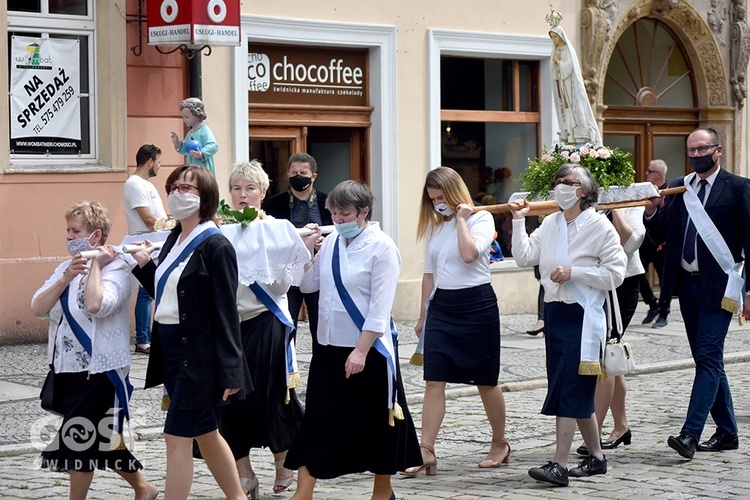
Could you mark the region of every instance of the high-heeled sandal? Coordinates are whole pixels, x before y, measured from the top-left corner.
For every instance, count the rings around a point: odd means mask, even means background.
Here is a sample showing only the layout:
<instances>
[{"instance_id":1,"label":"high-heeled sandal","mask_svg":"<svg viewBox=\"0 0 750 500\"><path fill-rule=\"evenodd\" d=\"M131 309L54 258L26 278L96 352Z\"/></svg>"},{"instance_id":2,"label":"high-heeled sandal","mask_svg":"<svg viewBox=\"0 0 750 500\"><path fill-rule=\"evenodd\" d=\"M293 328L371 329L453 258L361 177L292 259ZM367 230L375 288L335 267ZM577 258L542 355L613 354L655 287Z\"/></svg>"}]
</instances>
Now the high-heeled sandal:
<instances>
[{"instance_id":1,"label":"high-heeled sandal","mask_svg":"<svg viewBox=\"0 0 750 500\"><path fill-rule=\"evenodd\" d=\"M479 463L478 466L480 468L499 468L503 464L509 464L511 459L511 447L507 438L503 439L503 444L507 445L508 451L504 458L500 462L490 459L486 459Z\"/></svg>"},{"instance_id":2,"label":"high-heeled sandal","mask_svg":"<svg viewBox=\"0 0 750 500\"><path fill-rule=\"evenodd\" d=\"M273 490L274 493L279 493L285 491L294 481L294 476L292 471L292 476L288 478L279 479L275 479ZM275 469L278 473L279 470L290 470L283 467L284 459L274 460Z\"/></svg>"},{"instance_id":3,"label":"high-heeled sandal","mask_svg":"<svg viewBox=\"0 0 750 500\"><path fill-rule=\"evenodd\" d=\"M243 492L247 496L253 500L257 500L259 497L259 481L255 474L250 478L244 477L240 477L240 482Z\"/></svg>"},{"instance_id":4,"label":"high-heeled sandal","mask_svg":"<svg viewBox=\"0 0 750 500\"><path fill-rule=\"evenodd\" d=\"M429 463L425 463L420 466L408 468L404 471L400 474L411 477L415 477L421 473L424 469L427 476L433 476L437 474L437 467L438 459L436 455L433 447L426 445L420 445L420 447L430 452L433 456L433 461Z\"/></svg>"}]
</instances>

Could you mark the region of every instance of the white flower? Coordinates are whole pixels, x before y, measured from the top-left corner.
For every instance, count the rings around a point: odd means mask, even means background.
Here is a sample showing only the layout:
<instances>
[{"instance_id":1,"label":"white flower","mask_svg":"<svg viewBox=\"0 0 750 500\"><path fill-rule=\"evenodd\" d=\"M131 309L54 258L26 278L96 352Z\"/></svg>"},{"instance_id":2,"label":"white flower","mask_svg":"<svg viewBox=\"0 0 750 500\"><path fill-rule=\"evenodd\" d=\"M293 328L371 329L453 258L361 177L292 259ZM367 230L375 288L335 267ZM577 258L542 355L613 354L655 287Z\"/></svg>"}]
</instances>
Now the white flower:
<instances>
[{"instance_id":1,"label":"white flower","mask_svg":"<svg viewBox=\"0 0 750 500\"><path fill-rule=\"evenodd\" d=\"M561 153L561 157L566 160L569 159L570 155L568 151L562 151Z\"/></svg>"},{"instance_id":2,"label":"white flower","mask_svg":"<svg viewBox=\"0 0 750 500\"><path fill-rule=\"evenodd\" d=\"M598 158L599 156L599 155L598 151L594 149L590 149L589 152L589 156L592 158Z\"/></svg>"},{"instance_id":3,"label":"white flower","mask_svg":"<svg viewBox=\"0 0 750 500\"><path fill-rule=\"evenodd\" d=\"M571 162L576 163L578 163L580 160L580 156L578 153L574 153L570 155L570 158Z\"/></svg>"},{"instance_id":4,"label":"white flower","mask_svg":"<svg viewBox=\"0 0 750 500\"><path fill-rule=\"evenodd\" d=\"M599 148L598 153L599 157L603 159L607 159L611 157L611 152L609 149L605 148Z\"/></svg>"},{"instance_id":5,"label":"white flower","mask_svg":"<svg viewBox=\"0 0 750 500\"><path fill-rule=\"evenodd\" d=\"M586 146L582 146L580 149L580 155L583 156L587 156L589 153L589 148Z\"/></svg>"},{"instance_id":6,"label":"white flower","mask_svg":"<svg viewBox=\"0 0 750 500\"><path fill-rule=\"evenodd\" d=\"M541 161L544 163L548 163L552 161L552 156L548 153L549 154L545 154L541 157Z\"/></svg>"}]
</instances>

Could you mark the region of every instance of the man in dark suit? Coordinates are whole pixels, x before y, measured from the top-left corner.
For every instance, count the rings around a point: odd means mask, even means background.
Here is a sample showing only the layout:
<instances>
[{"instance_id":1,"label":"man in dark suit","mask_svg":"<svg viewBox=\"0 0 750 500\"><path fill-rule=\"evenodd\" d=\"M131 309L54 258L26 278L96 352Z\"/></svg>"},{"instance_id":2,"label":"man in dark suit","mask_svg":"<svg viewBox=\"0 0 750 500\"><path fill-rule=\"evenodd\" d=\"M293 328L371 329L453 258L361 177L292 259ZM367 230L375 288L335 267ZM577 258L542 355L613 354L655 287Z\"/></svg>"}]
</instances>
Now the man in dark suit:
<instances>
[{"instance_id":1,"label":"man in dark suit","mask_svg":"<svg viewBox=\"0 0 750 500\"><path fill-rule=\"evenodd\" d=\"M296 153L289 158L287 173L291 190L266 198L262 206L266 213L277 218L290 220L295 227L300 228L310 223L315 223L319 225L332 225L331 215L325 205L327 194L318 191L313 187L317 174L317 162L312 156L306 153ZM290 311L296 327L303 300L307 307L310 329L313 341L313 350L317 347L318 302L319 292L304 295L298 287L291 287L288 292L288 302Z\"/></svg>"},{"instance_id":2,"label":"man in dark suit","mask_svg":"<svg viewBox=\"0 0 750 500\"><path fill-rule=\"evenodd\" d=\"M699 128L692 132L687 139L687 152L690 165L695 173L672 181L671 187L690 184L698 196L682 193L667 197L665 210L656 210L659 199L646 209L646 228L653 232L656 240L666 239L665 260L663 276L662 295L670 296L675 292L679 296L681 313L684 320L687 336L696 367L694 380L685 422L678 436L670 436L667 444L685 458L692 458L696 451L718 451L738 448L737 427L730 390L723 362L724 342L733 313L721 308L726 302L728 276L695 227L701 227L701 220L711 220L729 249L733 263L742 262L745 256L750 256L750 184L747 179L732 174L721 168L719 162L723 149L717 132L710 128ZM708 441L698 444L709 413L718 429ZM702 217L700 209L688 211L685 200L692 201L694 207L703 205L708 218ZM743 316L750 319L750 297L744 300Z\"/></svg>"}]
</instances>

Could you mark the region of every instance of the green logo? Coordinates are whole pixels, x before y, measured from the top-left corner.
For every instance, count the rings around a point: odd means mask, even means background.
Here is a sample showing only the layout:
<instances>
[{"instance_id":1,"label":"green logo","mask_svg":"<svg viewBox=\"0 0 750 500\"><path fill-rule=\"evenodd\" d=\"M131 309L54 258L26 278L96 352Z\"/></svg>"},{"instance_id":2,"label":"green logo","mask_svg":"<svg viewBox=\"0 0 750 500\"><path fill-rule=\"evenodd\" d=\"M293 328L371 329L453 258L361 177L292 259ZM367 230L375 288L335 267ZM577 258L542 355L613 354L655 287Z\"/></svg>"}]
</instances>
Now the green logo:
<instances>
[{"instance_id":1,"label":"green logo","mask_svg":"<svg viewBox=\"0 0 750 500\"><path fill-rule=\"evenodd\" d=\"M26 50L30 57L32 66L40 66L40 48L38 44L29 44Z\"/></svg>"}]
</instances>

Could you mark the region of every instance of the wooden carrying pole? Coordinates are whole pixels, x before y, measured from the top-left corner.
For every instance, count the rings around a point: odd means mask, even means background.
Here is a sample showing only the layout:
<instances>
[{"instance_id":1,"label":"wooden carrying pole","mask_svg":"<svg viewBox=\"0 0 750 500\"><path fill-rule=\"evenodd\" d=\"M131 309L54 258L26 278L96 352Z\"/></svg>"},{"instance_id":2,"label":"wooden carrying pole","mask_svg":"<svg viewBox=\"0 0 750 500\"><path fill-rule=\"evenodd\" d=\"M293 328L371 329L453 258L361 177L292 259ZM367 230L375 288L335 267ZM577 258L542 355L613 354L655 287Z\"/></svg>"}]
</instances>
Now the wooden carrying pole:
<instances>
[{"instance_id":1,"label":"wooden carrying pole","mask_svg":"<svg viewBox=\"0 0 750 500\"><path fill-rule=\"evenodd\" d=\"M546 215L554 213L560 210L557 204L554 200L549 200L545 201L530 202L530 209L526 216L531 216ZM651 204L651 198L645 199L624 201L609 203L602 203L598 205L598 210L607 210L631 207L646 206ZM507 213L520 208L515 202L494 205L482 206L476 206L472 208L474 212L485 210L495 214L502 213ZM677 194L685 192L686 188L682 186L669 188L659 191L662 196Z\"/></svg>"}]
</instances>

